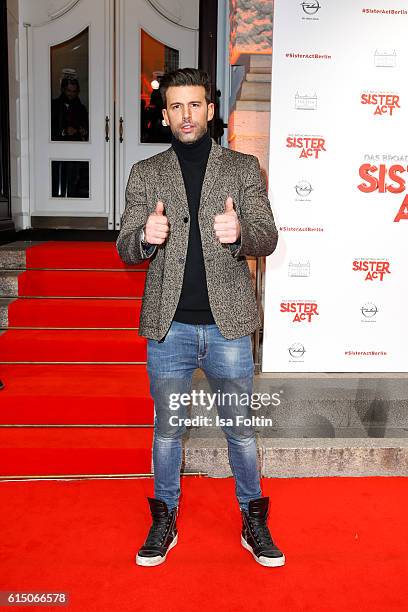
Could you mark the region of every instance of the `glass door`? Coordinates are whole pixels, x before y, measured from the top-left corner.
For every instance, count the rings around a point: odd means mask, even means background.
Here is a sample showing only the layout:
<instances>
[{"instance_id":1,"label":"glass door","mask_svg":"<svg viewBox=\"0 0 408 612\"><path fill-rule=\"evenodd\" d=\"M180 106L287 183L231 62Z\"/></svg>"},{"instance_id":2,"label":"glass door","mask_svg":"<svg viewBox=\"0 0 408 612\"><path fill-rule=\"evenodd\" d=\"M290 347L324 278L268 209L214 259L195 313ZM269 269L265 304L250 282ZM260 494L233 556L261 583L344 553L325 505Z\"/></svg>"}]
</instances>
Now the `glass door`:
<instances>
[{"instance_id":1,"label":"glass door","mask_svg":"<svg viewBox=\"0 0 408 612\"><path fill-rule=\"evenodd\" d=\"M118 0L117 5L117 16L116 21L118 25L117 50L117 84L118 98L117 119L118 137L116 141L116 174L117 178L115 228L120 229L120 218L125 206L124 195L127 181L132 165L139 160L147 158L167 149L170 145L171 137L170 129L162 125L162 103L158 87L164 73L180 67L198 67L199 0L190 0L186 3L175 0Z\"/></svg>"},{"instance_id":2,"label":"glass door","mask_svg":"<svg viewBox=\"0 0 408 612\"><path fill-rule=\"evenodd\" d=\"M73 8L59 18L31 28L29 44L31 65L30 76L30 119L32 147L30 170L32 190L30 195L32 227L65 227L113 229L113 148L112 133L113 101L112 90L113 0L85 0L74 4Z\"/></svg>"}]
</instances>

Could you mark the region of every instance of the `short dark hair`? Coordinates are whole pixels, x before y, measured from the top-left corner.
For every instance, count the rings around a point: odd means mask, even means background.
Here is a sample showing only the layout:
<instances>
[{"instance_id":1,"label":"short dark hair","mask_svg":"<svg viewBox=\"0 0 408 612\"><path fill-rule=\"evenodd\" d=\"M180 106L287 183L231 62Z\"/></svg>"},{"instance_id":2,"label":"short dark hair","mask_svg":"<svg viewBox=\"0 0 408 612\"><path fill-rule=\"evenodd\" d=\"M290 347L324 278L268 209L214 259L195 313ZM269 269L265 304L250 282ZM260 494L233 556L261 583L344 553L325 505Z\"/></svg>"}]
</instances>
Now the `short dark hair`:
<instances>
[{"instance_id":1,"label":"short dark hair","mask_svg":"<svg viewBox=\"0 0 408 612\"><path fill-rule=\"evenodd\" d=\"M74 78L72 78L64 77L61 81L61 92L69 85L74 85L77 87L77 91L80 92L80 87L78 79Z\"/></svg>"},{"instance_id":2,"label":"short dark hair","mask_svg":"<svg viewBox=\"0 0 408 612\"><path fill-rule=\"evenodd\" d=\"M211 83L208 73L200 69L186 67L188 68L182 68L166 73L160 78L160 91L165 109L167 105L166 96L166 92L169 87L192 86L203 86L205 89L205 98L208 104L211 100Z\"/></svg>"}]
</instances>

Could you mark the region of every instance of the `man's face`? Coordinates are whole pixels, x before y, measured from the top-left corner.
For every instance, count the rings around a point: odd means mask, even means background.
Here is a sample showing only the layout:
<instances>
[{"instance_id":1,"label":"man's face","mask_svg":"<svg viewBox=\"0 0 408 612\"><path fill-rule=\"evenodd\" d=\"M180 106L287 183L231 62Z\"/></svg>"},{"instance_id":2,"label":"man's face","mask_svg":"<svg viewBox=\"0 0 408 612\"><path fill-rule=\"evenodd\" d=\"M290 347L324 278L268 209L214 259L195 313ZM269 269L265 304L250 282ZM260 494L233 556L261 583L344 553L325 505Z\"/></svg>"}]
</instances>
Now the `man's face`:
<instances>
[{"instance_id":1,"label":"man's face","mask_svg":"<svg viewBox=\"0 0 408 612\"><path fill-rule=\"evenodd\" d=\"M72 100L78 96L78 88L76 84L68 84L64 89L64 93L66 97L70 100Z\"/></svg>"},{"instance_id":2,"label":"man's face","mask_svg":"<svg viewBox=\"0 0 408 612\"><path fill-rule=\"evenodd\" d=\"M168 88L166 94L167 108L162 110L164 119L175 137L182 142L186 144L193 143L203 136L207 131L207 122L213 118L214 114L214 103L207 104L205 97L205 90L204 86L198 85L193 86L172 86Z\"/></svg>"}]
</instances>

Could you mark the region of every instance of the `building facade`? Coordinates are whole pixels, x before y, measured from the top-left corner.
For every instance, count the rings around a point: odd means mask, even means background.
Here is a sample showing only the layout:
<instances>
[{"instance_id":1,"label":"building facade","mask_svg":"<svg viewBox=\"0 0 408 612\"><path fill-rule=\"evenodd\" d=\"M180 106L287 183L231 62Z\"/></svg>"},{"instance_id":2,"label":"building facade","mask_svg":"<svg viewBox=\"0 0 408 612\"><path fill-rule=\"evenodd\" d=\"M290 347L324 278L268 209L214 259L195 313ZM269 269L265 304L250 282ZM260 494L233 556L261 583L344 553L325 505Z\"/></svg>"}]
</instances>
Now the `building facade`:
<instances>
[{"instance_id":1,"label":"building facade","mask_svg":"<svg viewBox=\"0 0 408 612\"><path fill-rule=\"evenodd\" d=\"M124 206L124 192L131 164L168 148L170 139L169 129L162 125L158 84L163 73L178 67L199 66L210 71L213 78L213 97L217 104L217 120L212 127L212 136L225 146L257 155L266 173L268 162L272 27L272 0L192 0L185 2L178 0L9 0L3 5L7 29L7 58L9 95L9 213L17 230L32 228L69 228L118 230Z\"/></svg>"}]
</instances>

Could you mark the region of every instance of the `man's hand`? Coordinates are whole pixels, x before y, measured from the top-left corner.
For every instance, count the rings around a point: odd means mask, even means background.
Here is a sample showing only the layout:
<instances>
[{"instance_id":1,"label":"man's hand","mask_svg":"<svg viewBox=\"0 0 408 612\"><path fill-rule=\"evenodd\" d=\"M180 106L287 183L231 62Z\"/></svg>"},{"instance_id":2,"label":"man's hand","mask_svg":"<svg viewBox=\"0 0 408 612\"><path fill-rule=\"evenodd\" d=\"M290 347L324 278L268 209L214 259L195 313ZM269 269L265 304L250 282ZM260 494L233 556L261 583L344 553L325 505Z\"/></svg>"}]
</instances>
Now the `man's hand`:
<instances>
[{"instance_id":1,"label":"man's hand","mask_svg":"<svg viewBox=\"0 0 408 612\"><path fill-rule=\"evenodd\" d=\"M233 199L229 196L225 203L224 214L216 215L214 219L214 228L216 236L221 243L230 244L235 243L239 238L241 233L241 229L238 217L233 207Z\"/></svg>"},{"instance_id":2,"label":"man's hand","mask_svg":"<svg viewBox=\"0 0 408 612\"><path fill-rule=\"evenodd\" d=\"M149 215L144 229L145 235L145 241L150 244L160 245L164 243L169 233L169 226L167 217L164 214L164 205L162 201L158 201L156 205L155 212Z\"/></svg>"}]
</instances>

